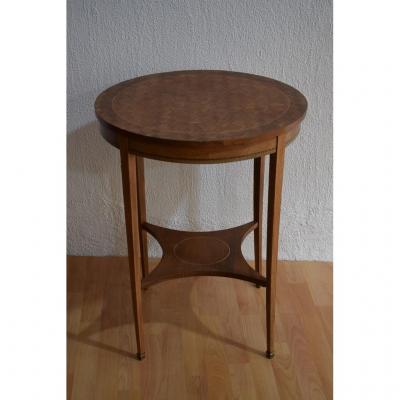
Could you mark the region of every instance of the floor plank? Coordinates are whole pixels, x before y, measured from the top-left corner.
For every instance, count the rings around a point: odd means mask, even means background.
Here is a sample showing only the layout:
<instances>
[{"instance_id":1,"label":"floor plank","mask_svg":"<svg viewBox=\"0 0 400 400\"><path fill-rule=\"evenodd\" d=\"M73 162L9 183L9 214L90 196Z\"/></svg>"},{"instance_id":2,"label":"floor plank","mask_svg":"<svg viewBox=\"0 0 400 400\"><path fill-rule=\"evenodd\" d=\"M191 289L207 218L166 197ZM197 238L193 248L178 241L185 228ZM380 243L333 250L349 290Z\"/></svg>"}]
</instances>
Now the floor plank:
<instances>
[{"instance_id":1,"label":"floor plank","mask_svg":"<svg viewBox=\"0 0 400 400\"><path fill-rule=\"evenodd\" d=\"M123 257L79 257L69 256L67 264L67 326L68 330L67 367L67 398L73 400L86 399L242 399L332 399L332 264L319 262L278 262L276 329L276 357L272 360L265 359L265 289L234 279L215 277L196 277L164 282L143 291L143 306L145 329L146 358L141 362L134 359L135 341L127 259Z\"/></svg>"}]
</instances>

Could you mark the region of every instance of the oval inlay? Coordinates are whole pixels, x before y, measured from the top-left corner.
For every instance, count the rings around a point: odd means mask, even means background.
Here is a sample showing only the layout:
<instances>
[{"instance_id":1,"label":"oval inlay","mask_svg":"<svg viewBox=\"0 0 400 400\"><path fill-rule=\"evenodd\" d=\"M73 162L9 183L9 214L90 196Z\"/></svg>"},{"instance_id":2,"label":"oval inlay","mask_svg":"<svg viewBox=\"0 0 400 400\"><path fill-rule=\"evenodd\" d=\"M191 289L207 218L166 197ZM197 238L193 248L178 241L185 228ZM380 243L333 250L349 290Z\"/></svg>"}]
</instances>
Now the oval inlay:
<instances>
[{"instance_id":1,"label":"oval inlay","mask_svg":"<svg viewBox=\"0 0 400 400\"><path fill-rule=\"evenodd\" d=\"M187 238L176 244L174 248L174 255L184 262L192 264L205 265L212 265L223 261L230 255L230 248L228 244L222 240L214 237L206 236L195 236L193 237Z\"/></svg>"}]
</instances>

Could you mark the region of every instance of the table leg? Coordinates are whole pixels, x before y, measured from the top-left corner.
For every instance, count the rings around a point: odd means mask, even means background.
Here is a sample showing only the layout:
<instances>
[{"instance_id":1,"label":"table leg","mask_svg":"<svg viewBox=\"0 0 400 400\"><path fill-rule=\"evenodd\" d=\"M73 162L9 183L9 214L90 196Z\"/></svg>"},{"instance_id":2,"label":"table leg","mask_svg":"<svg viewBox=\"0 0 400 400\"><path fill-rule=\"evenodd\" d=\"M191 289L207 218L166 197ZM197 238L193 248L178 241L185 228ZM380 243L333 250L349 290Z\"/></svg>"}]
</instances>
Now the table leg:
<instances>
[{"instance_id":1,"label":"table leg","mask_svg":"<svg viewBox=\"0 0 400 400\"><path fill-rule=\"evenodd\" d=\"M146 201L145 184L144 161L143 157L136 156L137 176L137 180L138 188L137 186L138 196L139 220L139 225L141 254L141 258L142 276L145 277L148 273L148 251L147 234L142 226L146 221Z\"/></svg>"},{"instance_id":2,"label":"table leg","mask_svg":"<svg viewBox=\"0 0 400 400\"><path fill-rule=\"evenodd\" d=\"M132 299L135 327L137 347L137 355L138 359L143 359L145 355L144 350L143 318L142 314L141 293L140 260L140 250L138 204L138 182L136 156L129 153L128 146L128 139L124 136L120 136L120 147L121 165L123 189L125 216L129 265Z\"/></svg>"},{"instance_id":3,"label":"table leg","mask_svg":"<svg viewBox=\"0 0 400 400\"><path fill-rule=\"evenodd\" d=\"M266 356L273 359L274 353L274 332L275 310L276 284L277 260L278 256L279 232L281 198L283 175L285 144L285 136L281 135L277 137L276 153L270 155L269 176L268 203L267 238L267 259L266 266L267 272L266 276L267 280L266 293L267 347Z\"/></svg>"},{"instance_id":4,"label":"table leg","mask_svg":"<svg viewBox=\"0 0 400 400\"><path fill-rule=\"evenodd\" d=\"M254 221L258 223L258 225L254 232L254 244L255 266L256 271L260 274L262 274L262 234L263 212L263 205L264 183L265 159L265 155L254 159L253 186L254 186L253 195L253 205ZM255 286L260 287L259 284Z\"/></svg>"}]
</instances>

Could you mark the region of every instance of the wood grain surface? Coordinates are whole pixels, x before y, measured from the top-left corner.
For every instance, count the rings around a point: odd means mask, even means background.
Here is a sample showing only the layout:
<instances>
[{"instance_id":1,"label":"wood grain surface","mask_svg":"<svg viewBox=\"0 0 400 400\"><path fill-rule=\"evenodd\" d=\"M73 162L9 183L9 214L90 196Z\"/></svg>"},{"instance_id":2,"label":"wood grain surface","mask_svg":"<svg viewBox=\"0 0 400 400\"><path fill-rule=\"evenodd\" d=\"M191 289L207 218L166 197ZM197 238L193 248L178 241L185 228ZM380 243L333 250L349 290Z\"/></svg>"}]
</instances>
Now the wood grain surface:
<instances>
[{"instance_id":1,"label":"wood grain surface","mask_svg":"<svg viewBox=\"0 0 400 400\"><path fill-rule=\"evenodd\" d=\"M240 226L224 230L205 232L193 232L172 230L147 223L143 223L143 228L155 237L163 250L163 255L158 265L142 281L143 288L166 280L191 276L220 276L246 280L266 287L266 278L250 267L241 252L241 245L245 237L259 225L255 221Z\"/></svg>"},{"instance_id":2,"label":"wood grain surface","mask_svg":"<svg viewBox=\"0 0 400 400\"><path fill-rule=\"evenodd\" d=\"M128 259L124 257L68 257L68 333L67 398L72 400L133 399L258 399L287 400L332 399L332 263L312 262L278 262L277 277L275 359L269 360L264 356L265 336L265 291L256 289L253 284L233 279L209 277L194 277L163 282L143 292L146 358L140 362L133 357L136 349L129 277ZM156 264L150 261L150 271Z\"/></svg>"},{"instance_id":3,"label":"wood grain surface","mask_svg":"<svg viewBox=\"0 0 400 400\"><path fill-rule=\"evenodd\" d=\"M107 89L98 96L95 105L96 115L101 124L103 136L112 144L118 147L118 135L128 135L130 151L151 158L180 161L218 161L245 158L251 158L260 153L268 153L274 151L274 143L272 139L278 135L287 134L287 141L292 140L298 133L300 124L305 115L307 104L305 97L296 89L281 82L262 76L229 71L196 70L198 71L175 71L144 76L122 82Z\"/></svg>"}]
</instances>

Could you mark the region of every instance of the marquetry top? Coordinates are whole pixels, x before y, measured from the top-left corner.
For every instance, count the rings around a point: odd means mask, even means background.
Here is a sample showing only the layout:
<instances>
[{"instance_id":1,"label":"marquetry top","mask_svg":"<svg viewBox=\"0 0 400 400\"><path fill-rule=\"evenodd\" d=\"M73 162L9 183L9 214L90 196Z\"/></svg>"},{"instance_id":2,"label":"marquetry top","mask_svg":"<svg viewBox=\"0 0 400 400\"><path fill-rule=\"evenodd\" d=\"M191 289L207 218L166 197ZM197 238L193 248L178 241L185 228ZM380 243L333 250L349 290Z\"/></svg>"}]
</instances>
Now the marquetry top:
<instances>
[{"instance_id":1,"label":"marquetry top","mask_svg":"<svg viewBox=\"0 0 400 400\"><path fill-rule=\"evenodd\" d=\"M287 141L291 140L298 134L300 123L305 115L307 104L305 97L297 90L281 82L266 77L236 72L199 70L197 71L177 71L144 76L123 82L111 87L100 94L95 103L96 115L102 126L102 134L110 142L118 147L118 135L125 135L129 137L131 151L148 157L176 161L210 162L244 158L250 158L255 155L274 151L276 135L287 134Z\"/></svg>"}]
</instances>

